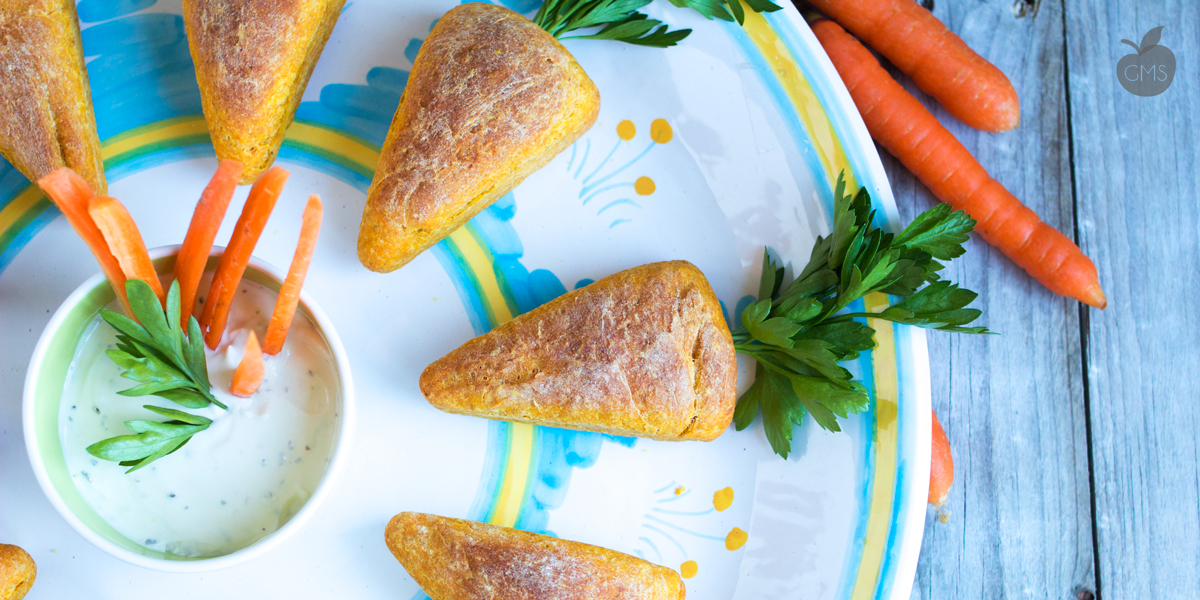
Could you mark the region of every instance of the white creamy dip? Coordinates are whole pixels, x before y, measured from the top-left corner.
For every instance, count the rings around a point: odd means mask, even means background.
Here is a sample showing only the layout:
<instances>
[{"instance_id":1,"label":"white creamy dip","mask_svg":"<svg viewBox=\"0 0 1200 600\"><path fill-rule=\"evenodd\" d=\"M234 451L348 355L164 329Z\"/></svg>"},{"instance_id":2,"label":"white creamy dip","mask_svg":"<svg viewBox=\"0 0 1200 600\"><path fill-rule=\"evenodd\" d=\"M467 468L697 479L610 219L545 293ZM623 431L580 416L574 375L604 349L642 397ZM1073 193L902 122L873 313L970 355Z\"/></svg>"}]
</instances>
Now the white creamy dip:
<instances>
[{"instance_id":1,"label":"white creamy dip","mask_svg":"<svg viewBox=\"0 0 1200 600\"><path fill-rule=\"evenodd\" d=\"M213 393L229 410L212 405L200 410L187 409L157 396L127 397L115 393L138 384L120 376L121 370L104 352L115 347L115 330L96 315L79 342L64 387L59 416L59 431L67 467L76 487L100 517L129 539L155 550L185 556L218 556L244 548L288 523L312 495L329 465L336 428L339 385L334 359L323 337L299 310L280 354L265 357L265 378L258 392L248 399L232 396L228 389L251 329L262 340L277 294L261 285L243 280L232 307L225 336L215 351L205 351ZM85 451L88 445L114 436L133 434L123 423L133 419L167 420L141 407L147 403L206 416L214 422L174 453L130 474L117 463L98 459Z\"/></svg>"}]
</instances>

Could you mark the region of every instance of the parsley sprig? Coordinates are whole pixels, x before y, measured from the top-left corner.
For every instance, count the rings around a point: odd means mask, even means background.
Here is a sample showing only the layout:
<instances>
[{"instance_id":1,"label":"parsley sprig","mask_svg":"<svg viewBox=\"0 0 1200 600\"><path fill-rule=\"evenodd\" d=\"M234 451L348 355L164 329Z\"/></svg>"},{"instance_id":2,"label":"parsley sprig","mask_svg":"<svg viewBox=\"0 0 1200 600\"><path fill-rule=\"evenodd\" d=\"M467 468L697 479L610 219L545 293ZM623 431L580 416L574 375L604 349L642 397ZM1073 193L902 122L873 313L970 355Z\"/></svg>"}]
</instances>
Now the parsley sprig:
<instances>
[{"instance_id":1,"label":"parsley sprig","mask_svg":"<svg viewBox=\"0 0 1200 600\"><path fill-rule=\"evenodd\" d=\"M208 376L202 336L196 317L190 317L186 337L180 324L181 304L178 282L173 283L169 289L165 311L154 291L146 282L131 279L126 282L126 291L134 318L110 311L101 311L101 317L118 331L116 349L107 350L108 356L123 369L122 376L140 384L117 394L133 397L155 395L190 409L201 409L213 404L223 409L227 407L213 396ZM110 438L88 446L87 451L98 458L118 462L134 471L181 448L195 434L211 425L211 419L173 409L144 404L146 409L171 420L164 422L131 420L124 423L134 434Z\"/></svg>"},{"instance_id":2,"label":"parsley sprig","mask_svg":"<svg viewBox=\"0 0 1200 600\"><path fill-rule=\"evenodd\" d=\"M690 34L690 29L669 30L669 26L638 11L654 0L545 0L534 19L536 23L556 38L607 39L638 45L663 48L673 46ZM694 9L707 18L744 23L745 11L739 0L669 0L674 6ZM770 0L746 0L747 5L756 12L773 12L782 8ZM584 35L563 36L572 31L600 27L599 31Z\"/></svg>"},{"instance_id":3,"label":"parsley sprig","mask_svg":"<svg viewBox=\"0 0 1200 600\"><path fill-rule=\"evenodd\" d=\"M860 319L867 317L944 331L978 334L989 333L985 327L966 326L982 314L976 309L966 308L978 295L940 278L941 262L960 256L976 221L944 204L922 213L897 236L872 226L875 216L867 192L862 188L853 196L847 195L845 181L840 175L835 188L834 222L830 235L818 238L807 266L785 286L785 271L765 253L757 300L745 308L741 315L743 327L732 333L736 350L757 360L755 382L739 400L733 418L738 431L750 426L761 409L766 436L773 450L785 459L790 451L793 429L808 413L824 430L840 431L838 419L867 410L869 402L868 392L838 361L851 360L875 346L873 329ZM880 312L844 312L850 305L872 292L903 298Z\"/></svg>"}]
</instances>

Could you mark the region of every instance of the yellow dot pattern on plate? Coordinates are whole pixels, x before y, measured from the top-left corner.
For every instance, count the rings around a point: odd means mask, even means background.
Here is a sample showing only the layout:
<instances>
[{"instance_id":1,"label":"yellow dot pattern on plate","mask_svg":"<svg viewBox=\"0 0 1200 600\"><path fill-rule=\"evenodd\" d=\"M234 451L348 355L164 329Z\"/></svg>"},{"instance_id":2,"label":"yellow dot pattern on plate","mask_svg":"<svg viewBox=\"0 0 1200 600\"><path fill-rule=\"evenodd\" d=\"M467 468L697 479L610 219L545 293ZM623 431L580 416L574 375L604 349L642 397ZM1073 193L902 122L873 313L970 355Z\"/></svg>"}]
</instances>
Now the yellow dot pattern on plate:
<instances>
[{"instance_id":1,"label":"yellow dot pattern on plate","mask_svg":"<svg viewBox=\"0 0 1200 600\"><path fill-rule=\"evenodd\" d=\"M735 526L726 537L725 542L725 547L730 551L734 551L739 549L748 541L748 533Z\"/></svg>"},{"instance_id":2,"label":"yellow dot pattern on plate","mask_svg":"<svg viewBox=\"0 0 1200 600\"><path fill-rule=\"evenodd\" d=\"M695 576L698 571L698 565L695 561L689 560L682 563L680 567L680 572L683 578L687 579Z\"/></svg>"},{"instance_id":3,"label":"yellow dot pattern on plate","mask_svg":"<svg viewBox=\"0 0 1200 600\"><path fill-rule=\"evenodd\" d=\"M730 487L726 487L714 493L713 500L713 506L718 511L724 511L730 507L734 499L734 490Z\"/></svg>"},{"instance_id":4,"label":"yellow dot pattern on plate","mask_svg":"<svg viewBox=\"0 0 1200 600\"><path fill-rule=\"evenodd\" d=\"M634 185L636 193L643 196L651 195L656 191L656 183L649 177L645 176L641 176L636 180Z\"/></svg>"},{"instance_id":5,"label":"yellow dot pattern on plate","mask_svg":"<svg viewBox=\"0 0 1200 600\"><path fill-rule=\"evenodd\" d=\"M616 130L620 139L627 141L632 140L636 134L636 127L631 120L623 120L618 123Z\"/></svg>"},{"instance_id":6,"label":"yellow dot pattern on plate","mask_svg":"<svg viewBox=\"0 0 1200 600\"><path fill-rule=\"evenodd\" d=\"M652 121L650 131L651 138L656 142L660 144L665 144L669 142L673 139L673 129L666 119L659 118Z\"/></svg>"}]
</instances>

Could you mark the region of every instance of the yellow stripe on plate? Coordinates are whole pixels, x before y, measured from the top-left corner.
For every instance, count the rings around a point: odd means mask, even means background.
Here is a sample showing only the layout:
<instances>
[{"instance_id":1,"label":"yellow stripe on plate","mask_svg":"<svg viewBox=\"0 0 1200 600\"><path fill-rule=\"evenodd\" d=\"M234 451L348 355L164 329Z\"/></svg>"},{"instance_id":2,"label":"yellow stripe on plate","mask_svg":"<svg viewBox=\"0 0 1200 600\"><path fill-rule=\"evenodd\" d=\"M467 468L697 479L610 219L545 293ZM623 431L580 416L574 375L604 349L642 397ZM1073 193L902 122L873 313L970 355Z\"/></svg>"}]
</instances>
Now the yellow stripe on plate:
<instances>
[{"instance_id":1,"label":"yellow stripe on plate","mask_svg":"<svg viewBox=\"0 0 1200 600\"><path fill-rule=\"evenodd\" d=\"M514 422L509 424L510 434L506 465L501 486L495 502L495 508L490 523L506 527L514 527L523 512L525 493L529 478L535 432L535 427L531 424Z\"/></svg>"},{"instance_id":2,"label":"yellow stripe on plate","mask_svg":"<svg viewBox=\"0 0 1200 600\"><path fill-rule=\"evenodd\" d=\"M286 134L286 139L325 150L335 155L358 164L371 171L376 169L380 156L379 150L345 135L340 134L334 131L300 122L293 122Z\"/></svg>"},{"instance_id":3,"label":"yellow stripe on plate","mask_svg":"<svg viewBox=\"0 0 1200 600\"><path fill-rule=\"evenodd\" d=\"M506 302L488 252L483 248L475 237L469 231L464 225L448 236L458 249L467 267L474 275L481 288L491 326L495 327L512 319L513 315Z\"/></svg>"},{"instance_id":4,"label":"yellow stripe on plate","mask_svg":"<svg viewBox=\"0 0 1200 600\"><path fill-rule=\"evenodd\" d=\"M525 494L529 480L535 434L535 428L532 424L514 422L509 424L509 437L505 464L490 523L508 527L515 526L523 511ZM491 260L488 253L466 227L461 227L449 236L458 249L467 267L474 275L482 290L489 318L493 328L514 318L505 300Z\"/></svg>"},{"instance_id":5,"label":"yellow stripe on plate","mask_svg":"<svg viewBox=\"0 0 1200 600\"><path fill-rule=\"evenodd\" d=\"M206 124L202 116L197 116L184 119L171 119L150 124L113 137L107 140L102 148L102 159L107 160L130 151L137 150L143 146L177 138L195 135L207 135L208 131Z\"/></svg>"},{"instance_id":6,"label":"yellow stripe on plate","mask_svg":"<svg viewBox=\"0 0 1200 600\"><path fill-rule=\"evenodd\" d=\"M895 490L898 435L898 378L893 323L878 319L868 319L868 325L874 329L877 347L872 351L875 391L875 437L874 444L875 462L866 535L851 600L866 600L874 597L891 525ZM889 305L887 294L873 293L864 298L866 312L879 312Z\"/></svg>"},{"instance_id":7,"label":"yellow stripe on plate","mask_svg":"<svg viewBox=\"0 0 1200 600\"><path fill-rule=\"evenodd\" d=\"M772 28L763 15L747 8L743 28L769 66L787 95L811 140L830 184L836 181L838 174L844 172L847 188L852 190L858 187L853 170L821 103L811 87L786 44Z\"/></svg>"},{"instance_id":8,"label":"yellow stripe on plate","mask_svg":"<svg viewBox=\"0 0 1200 600\"><path fill-rule=\"evenodd\" d=\"M44 195L41 189L35 185L29 185L6 205L0 211L0 236L4 233L29 210L33 208Z\"/></svg>"}]
</instances>

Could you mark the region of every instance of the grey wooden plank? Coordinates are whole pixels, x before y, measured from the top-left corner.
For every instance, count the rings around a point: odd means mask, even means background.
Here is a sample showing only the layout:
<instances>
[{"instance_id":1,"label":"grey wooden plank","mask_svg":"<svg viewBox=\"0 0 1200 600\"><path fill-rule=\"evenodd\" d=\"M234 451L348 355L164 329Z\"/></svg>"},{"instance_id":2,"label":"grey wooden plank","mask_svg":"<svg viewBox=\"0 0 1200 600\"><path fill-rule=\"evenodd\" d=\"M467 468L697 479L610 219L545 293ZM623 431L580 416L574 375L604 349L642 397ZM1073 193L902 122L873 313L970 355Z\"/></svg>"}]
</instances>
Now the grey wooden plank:
<instances>
[{"instance_id":1,"label":"grey wooden plank","mask_svg":"<svg viewBox=\"0 0 1200 600\"><path fill-rule=\"evenodd\" d=\"M1193 0L1068 0L1066 10L1075 173L1081 241L1085 250L1095 259L1111 303L1107 311L1091 313L1086 325L1086 362L1089 379L1098 551L1103 599L1200 598L1200 448L1195 440L1200 433L1200 383L1196 378L1200 364L1194 335L1200 320L1192 299L1200 292L1200 205L1199 116L1200 6ZM1119 40L1139 42L1147 31L1163 24L1162 41L1177 58L1177 72L1171 87L1159 96L1144 98L1127 93L1116 80L1118 60L1134 51Z\"/></svg>"},{"instance_id":2,"label":"grey wooden plank","mask_svg":"<svg viewBox=\"0 0 1200 600\"><path fill-rule=\"evenodd\" d=\"M1077 598L1080 592L1095 590L1090 492L1081 361L1078 304L1046 291L1000 253L977 237L947 275L981 294L975 305L984 310L984 320L999 336L971 337L933 332L929 334L934 407L947 432L955 458L956 478L948 503L952 515L945 525L929 510L913 598ZM1011 1L936 0L933 13L1009 76L1022 99L1022 124L1014 131L998 135L979 132L959 124L900 74L893 73L931 109L995 177L1050 224L1073 236L1073 213L1064 76L1061 6L1045 2L1035 16L1014 17ZM897 162L881 150L905 222L937 200Z\"/></svg>"}]
</instances>

